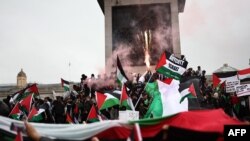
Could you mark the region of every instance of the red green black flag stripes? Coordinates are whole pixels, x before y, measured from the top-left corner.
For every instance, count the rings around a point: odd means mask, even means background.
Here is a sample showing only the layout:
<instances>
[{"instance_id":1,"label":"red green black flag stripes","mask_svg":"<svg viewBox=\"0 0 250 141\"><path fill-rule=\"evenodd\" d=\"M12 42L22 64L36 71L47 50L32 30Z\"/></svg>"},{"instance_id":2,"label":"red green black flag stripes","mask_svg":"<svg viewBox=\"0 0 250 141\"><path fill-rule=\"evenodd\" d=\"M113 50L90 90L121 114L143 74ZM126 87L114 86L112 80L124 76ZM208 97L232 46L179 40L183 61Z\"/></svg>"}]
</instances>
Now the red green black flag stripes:
<instances>
[{"instance_id":1,"label":"red green black flag stripes","mask_svg":"<svg viewBox=\"0 0 250 141\"><path fill-rule=\"evenodd\" d=\"M239 70L238 73L238 77L241 82L250 81L250 68L245 68L247 69Z\"/></svg>"},{"instance_id":2,"label":"red green black flag stripes","mask_svg":"<svg viewBox=\"0 0 250 141\"><path fill-rule=\"evenodd\" d=\"M128 79L124 71L118 56L117 57L117 67L116 72L117 78L117 82L121 87L122 85L122 84L127 82Z\"/></svg>"},{"instance_id":3,"label":"red green black flag stripes","mask_svg":"<svg viewBox=\"0 0 250 141\"><path fill-rule=\"evenodd\" d=\"M173 78L179 80L180 80L181 75L186 71L186 69L188 62L185 60L180 59L174 56L175 55L168 52L166 50L162 55L158 63L155 68L157 72L162 74L166 76L167 77Z\"/></svg>"},{"instance_id":4,"label":"red green black flag stripes","mask_svg":"<svg viewBox=\"0 0 250 141\"><path fill-rule=\"evenodd\" d=\"M25 88L19 91L14 94L13 93L12 99L14 102L18 102L31 94L34 94L34 96L39 95L39 90L38 92L37 84L31 84L33 85L29 85Z\"/></svg>"},{"instance_id":5,"label":"red green black flag stripes","mask_svg":"<svg viewBox=\"0 0 250 141\"><path fill-rule=\"evenodd\" d=\"M181 94L181 98L180 103L186 98L193 98L197 97L196 94L193 82L188 88L184 89L180 92Z\"/></svg>"},{"instance_id":6,"label":"red green black flag stripes","mask_svg":"<svg viewBox=\"0 0 250 141\"><path fill-rule=\"evenodd\" d=\"M70 86L69 81L67 81L61 78L61 84L65 91L70 91Z\"/></svg>"}]
</instances>

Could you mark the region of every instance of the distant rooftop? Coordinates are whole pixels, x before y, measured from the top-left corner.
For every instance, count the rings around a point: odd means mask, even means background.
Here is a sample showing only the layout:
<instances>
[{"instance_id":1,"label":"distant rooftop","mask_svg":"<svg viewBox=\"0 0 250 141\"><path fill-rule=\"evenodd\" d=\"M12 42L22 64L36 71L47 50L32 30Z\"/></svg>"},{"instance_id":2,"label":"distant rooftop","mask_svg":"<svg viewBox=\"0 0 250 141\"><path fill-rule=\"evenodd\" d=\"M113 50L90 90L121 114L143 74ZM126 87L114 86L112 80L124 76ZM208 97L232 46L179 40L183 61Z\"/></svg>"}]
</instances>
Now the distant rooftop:
<instances>
[{"instance_id":1,"label":"distant rooftop","mask_svg":"<svg viewBox=\"0 0 250 141\"><path fill-rule=\"evenodd\" d=\"M26 74L23 70L22 68L21 70L18 74L17 76L20 77L26 77Z\"/></svg>"},{"instance_id":2,"label":"distant rooftop","mask_svg":"<svg viewBox=\"0 0 250 141\"><path fill-rule=\"evenodd\" d=\"M232 67L227 64L224 64L224 65L215 71L213 72L215 73L219 73L228 72L232 72L239 71L237 69Z\"/></svg>"},{"instance_id":3,"label":"distant rooftop","mask_svg":"<svg viewBox=\"0 0 250 141\"><path fill-rule=\"evenodd\" d=\"M5 92L13 90L11 89L16 89L16 85L1 85L0 88L0 92Z\"/></svg>"}]
</instances>

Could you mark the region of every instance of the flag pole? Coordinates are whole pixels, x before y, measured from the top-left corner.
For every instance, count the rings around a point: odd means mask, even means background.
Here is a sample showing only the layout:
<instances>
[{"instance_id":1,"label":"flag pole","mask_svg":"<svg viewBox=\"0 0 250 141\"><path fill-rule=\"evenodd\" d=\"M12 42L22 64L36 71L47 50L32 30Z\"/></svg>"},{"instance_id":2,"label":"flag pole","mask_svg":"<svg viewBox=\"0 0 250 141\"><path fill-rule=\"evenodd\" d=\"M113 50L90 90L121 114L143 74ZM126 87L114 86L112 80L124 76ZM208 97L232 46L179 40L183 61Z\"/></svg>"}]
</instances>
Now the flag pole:
<instances>
[{"instance_id":1,"label":"flag pole","mask_svg":"<svg viewBox=\"0 0 250 141\"><path fill-rule=\"evenodd\" d=\"M135 105L135 109L136 108L142 96L142 94L145 90L145 89L152 77L154 73L153 72L150 76L150 77L147 82L143 90L140 94L140 96Z\"/></svg>"},{"instance_id":2,"label":"flag pole","mask_svg":"<svg viewBox=\"0 0 250 141\"><path fill-rule=\"evenodd\" d=\"M71 65L70 60L68 66L69 64L69 83L71 81L71 77L70 73L71 73L70 69Z\"/></svg>"}]
</instances>

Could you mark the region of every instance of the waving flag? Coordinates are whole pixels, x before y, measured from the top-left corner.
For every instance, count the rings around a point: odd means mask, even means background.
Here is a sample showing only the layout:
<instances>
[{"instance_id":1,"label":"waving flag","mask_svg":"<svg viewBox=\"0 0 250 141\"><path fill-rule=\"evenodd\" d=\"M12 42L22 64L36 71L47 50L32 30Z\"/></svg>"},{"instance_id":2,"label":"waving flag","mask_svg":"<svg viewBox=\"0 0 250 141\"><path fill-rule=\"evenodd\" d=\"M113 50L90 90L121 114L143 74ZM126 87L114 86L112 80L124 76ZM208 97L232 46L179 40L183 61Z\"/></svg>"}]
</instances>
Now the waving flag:
<instances>
[{"instance_id":1,"label":"waving flag","mask_svg":"<svg viewBox=\"0 0 250 141\"><path fill-rule=\"evenodd\" d=\"M180 103L186 98L193 98L197 97L196 94L194 86L193 82L190 86L186 86L188 87L182 90L181 90L180 94L181 92L181 98Z\"/></svg>"},{"instance_id":2,"label":"waving flag","mask_svg":"<svg viewBox=\"0 0 250 141\"><path fill-rule=\"evenodd\" d=\"M132 129L127 127L130 127L137 123L140 125L141 135L143 139L148 140L159 140L160 134L164 125L169 125L170 127L174 127L184 129L195 132L196 134L190 136L190 134L182 136L184 134L176 134L170 131L172 135L181 136L182 141L188 138L188 140L196 139L199 135L199 140L202 140L203 136L200 135L200 133L214 133L222 137L224 132L224 125L242 125L247 123L245 123L229 116L225 113L223 109L210 109L208 110L198 110L178 113L178 114L172 116L153 119L142 119L134 121L108 120L102 122L98 122L91 124L80 125L58 124L51 124L37 123L32 125L39 131L41 136L48 136L53 138L56 140L65 140L69 141L74 140L87 140L95 136L100 139L111 140L123 140L127 138L130 134ZM0 127L0 132L10 138L14 138L13 133L10 128L11 123L21 123L10 118L0 116L0 123L4 123ZM0 140L4 140L3 136L0 136Z\"/></svg>"},{"instance_id":3,"label":"waving flag","mask_svg":"<svg viewBox=\"0 0 250 141\"><path fill-rule=\"evenodd\" d=\"M176 80L171 78L168 78L163 81L157 80L156 81L152 83L148 83L145 90L153 99L152 103L151 103L149 108L145 116L145 118L150 118L152 115L155 119L155 117L159 117L172 115L180 112L187 111L188 111L188 102L189 101L185 100L181 103L180 102L181 96L178 90L179 88L179 81Z\"/></svg>"},{"instance_id":4,"label":"waving flag","mask_svg":"<svg viewBox=\"0 0 250 141\"><path fill-rule=\"evenodd\" d=\"M246 68L248 69L245 69L238 71L238 75L239 79L241 82L250 81L250 68Z\"/></svg>"},{"instance_id":5,"label":"waving flag","mask_svg":"<svg viewBox=\"0 0 250 141\"><path fill-rule=\"evenodd\" d=\"M126 108L126 109L130 110L134 110L134 106L131 99L128 95L127 93L127 89L126 85L123 85L121 94L120 99L120 104L121 106L125 106Z\"/></svg>"},{"instance_id":6,"label":"waving flag","mask_svg":"<svg viewBox=\"0 0 250 141\"><path fill-rule=\"evenodd\" d=\"M234 92L235 90L234 86L231 84L237 83L235 82L239 83L237 73L237 71L233 71L229 72L223 72L213 73L213 86L214 90L218 92L224 90L226 90L226 92Z\"/></svg>"},{"instance_id":7,"label":"waving flag","mask_svg":"<svg viewBox=\"0 0 250 141\"><path fill-rule=\"evenodd\" d=\"M19 120L21 115L22 115L22 111L19 109L20 105L20 103L17 103L13 108L10 113L9 116L10 117L14 119Z\"/></svg>"},{"instance_id":8,"label":"waving flag","mask_svg":"<svg viewBox=\"0 0 250 141\"><path fill-rule=\"evenodd\" d=\"M162 55L158 63L155 68L157 72L166 76L167 77L173 78L179 80L180 80L181 75L186 71L186 69L188 62L186 61L175 57L174 54L168 53L170 52L165 51Z\"/></svg>"},{"instance_id":9,"label":"waving flag","mask_svg":"<svg viewBox=\"0 0 250 141\"><path fill-rule=\"evenodd\" d=\"M87 120L93 122L98 121L99 117L95 107L93 104L92 106L87 117Z\"/></svg>"},{"instance_id":10,"label":"waving flag","mask_svg":"<svg viewBox=\"0 0 250 141\"><path fill-rule=\"evenodd\" d=\"M117 57L117 67L116 71L117 77L117 82L121 87L122 85L122 84L127 82L128 79L124 71L118 56Z\"/></svg>"},{"instance_id":11,"label":"waving flag","mask_svg":"<svg viewBox=\"0 0 250 141\"><path fill-rule=\"evenodd\" d=\"M61 84L65 91L70 91L70 86L69 81L67 81L61 78Z\"/></svg>"},{"instance_id":12,"label":"waving flag","mask_svg":"<svg viewBox=\"0 0 250 141\"><path fill-rule=\"evenodd\" d=\"M119 105L119 99L108 93L104 93L104 94L100 92L96 92L96 100L99 111L100 110L112 107L112 106Z\"/></svg>"},{"instance_id":13,"label":"waving flag","mask_svg":"<svg viewBox=\"0 0 250 141\"><path fill-rule=\"evenodd\" d=\"M181 102L185 99L189 100L188 101L188 110L197 110L201 109L201 105L200 104L203 100L203 96L201 95L200 86L200 78L198 77L192 76L194 77L190 77L181 79L179 87L179 91L181 95L181 97L180 102Z\"/></svg>"},{"instance_id":14,"label":"waving flag","mask_svg":"<svg viewBox=\"0 0 250 141\"><path fill-rule=\"evenodd\" d=\"M27 114L30 112L31 106L33 99L33 94L32 94L28 96L27 97L20 101L21 109Z\"/></svg>"},{"instance_id":15,"label":"waving flag","mask_svg":"<svg viewBox=\"0 0 250 141\"><path fill-rule=\"evenodd\" d=\"M43 115L42 115L45 111L46 110L41 108L38 110L34 107L33 106L28 116L28 120L32 122L38 122L42 120L43 120Z\"/></svg>"},{"instance_id":16,"label":"waving flag","mask_svg":"<svg viewBox=\"0 0 250 141\"><path fill-rule=\"evenodd\" d=\"M223 82L224 84L225 80L224 81L219 78L216 74L213 74L212 78L213 76L213 86L214 88L219 87L222 85L224 85Z\"/></svg>"},{"instance_id":17,"label":"waving flag","mask_svg":"<svg viewBox=\"0 0 250 141\"><path fill-rule=\"evenodd\" d=\"M20 102L20 100L22 96L21 96L25 89L21 89L23 90L18 91L13 94L12 94L11 98L9 102L12 103L17 103L19 100Z\"/></svg>"},{"instance_id":18,"label":"waving flag","mask_svg":"<svg viewBox=\"0 0 250 141\"><path fill-rule=\"evenodd\" d=\"M107 97L106 98L101 108L100 109L100 110L112 107L112 106L119 105L120 101L119 103L119 99L108 93L103 94Z\"/></svg>"},{"instance_id":19,"label":"waving flag","mask_svg":"<svg viewBox=\"0 0 250 141\"><path fill-rule=\"evenodd\" d=\"M39 95L39 90L38 92L37 84L34 84L30 85L23 89L15 93L12 97L14 97L11 99L15 102L17 102L23 99L31 94L32 94L36 95L34 96Z\"/></svg>"},{"instance_id":20,"label":"waving flag","mask_svg":"<svg viewBox=\"0 0 250 141\"><path fill-rule=\"evenodd\" d=\"M96 101L98 109L101 109L102 106L105 101L105 100L107 96L102 93L98 92L97 91L95 95L96 97Z\"/></svg>"}]
</instances>

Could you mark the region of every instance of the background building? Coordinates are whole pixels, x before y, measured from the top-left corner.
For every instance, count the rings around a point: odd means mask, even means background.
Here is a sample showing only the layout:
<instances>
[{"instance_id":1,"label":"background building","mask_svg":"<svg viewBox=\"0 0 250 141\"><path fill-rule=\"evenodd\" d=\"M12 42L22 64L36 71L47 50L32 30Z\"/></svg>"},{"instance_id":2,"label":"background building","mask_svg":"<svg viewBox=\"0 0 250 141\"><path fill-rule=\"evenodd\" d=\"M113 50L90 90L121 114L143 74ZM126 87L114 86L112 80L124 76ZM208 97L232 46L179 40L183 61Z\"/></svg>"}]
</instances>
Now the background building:
<instances>
[{"instance_id":1,"label":"background building","mask_svg":"<svg viewBox=\"0 0 250 141\"><path fill-rule=\"evenodd\" d=\"M23 69L20 69L22 70L18 73L17 78L17 86L18 88L22 88L26 87L27 83L27 76L26 75L23 71Z\"/></svg>"},{"instance_id":2,"label":"background building","mask_svg":"<svg viewBox=\"0 0 250 141\"><path fill-rule=\"evenodd\" d=\"M114 68L116 55L118 55L122 63L123 64L131 66L129 71L136 72L145 72L145 57L147 53L150 57L149 61L152 67L156 64L163 50L167 50L172 53L179 57L181 56L180 38L179 29L179 13L184 11L185 0L139 0L141 1L133 0L97 0L105 16L105 48L106 70L109 73Z\"/></svg>"},{"instance_id":3,"label":"background building","mask_svg":"<svg viewBox=\"0 0 250 141\"><path fill-rule=\"evenodd\" d=\"M27 80L27 76L25 72L24 72L22 68L21 70L17 75L17 84L8 84L0 85L0 99L4 99L5 98L9 95L11 95L20 90L24 88L28 85ZM63 86L62 88L61 83L56 83L58 84L39 84L37 85L41 98L48 97L54 98L53 97L53 91L57 93L59 95L63 95L64 91Z\"/></svg>"}]
</instances>

